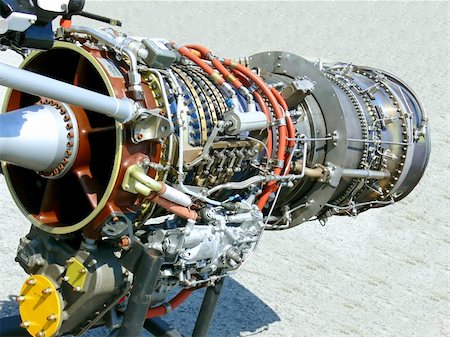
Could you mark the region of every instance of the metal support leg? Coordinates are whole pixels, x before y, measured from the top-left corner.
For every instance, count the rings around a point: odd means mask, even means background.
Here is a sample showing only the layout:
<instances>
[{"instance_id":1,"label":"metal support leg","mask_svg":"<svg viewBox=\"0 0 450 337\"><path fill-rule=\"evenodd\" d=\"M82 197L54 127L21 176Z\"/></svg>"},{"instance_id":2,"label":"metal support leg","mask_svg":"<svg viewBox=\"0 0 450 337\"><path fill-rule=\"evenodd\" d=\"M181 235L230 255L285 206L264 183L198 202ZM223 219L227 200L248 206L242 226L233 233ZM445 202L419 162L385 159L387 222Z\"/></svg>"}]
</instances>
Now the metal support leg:
<instances>
[{"instance_id":1,"label":"metal support leg","mask_svg":"<svg viewBox=\"0 0 450 337\"><path fill-rule=\"evenodd\" d=\"M155 250L149 249L142 250L142 252L135 269L136 270L133 282L133 288L130 296L129 301L119 333L118 337L140 336L149 306L150 306L151 296L155 288L159 275L160 270L163 260L161 253Z\"/></svg>"},{"instance_id":2,"label":"metal support leg","mask_svg":"<svg viewBox=\"0 0 450 337\"><path fill-rule=\"evenodd\" d=\"M213 318L216 305L224 282L224 277L217 282L215 286L207 288L200 310L192 336L195 337L207 337L208 331Z\"/></svg>"},{"instance_id":3,"label":"metal support leg","mask_svg":"<svg viewBox=\"0 0 450 337\"><path fill-rule=\"evenodd\" d=\"M12 337L17 336L30 337L26 329L22 328L19 327L19 325L22 321L20 317L21 316L10 316L12 317L7 317L0 319L0 337Z\"/></svg>"}]
</instances>

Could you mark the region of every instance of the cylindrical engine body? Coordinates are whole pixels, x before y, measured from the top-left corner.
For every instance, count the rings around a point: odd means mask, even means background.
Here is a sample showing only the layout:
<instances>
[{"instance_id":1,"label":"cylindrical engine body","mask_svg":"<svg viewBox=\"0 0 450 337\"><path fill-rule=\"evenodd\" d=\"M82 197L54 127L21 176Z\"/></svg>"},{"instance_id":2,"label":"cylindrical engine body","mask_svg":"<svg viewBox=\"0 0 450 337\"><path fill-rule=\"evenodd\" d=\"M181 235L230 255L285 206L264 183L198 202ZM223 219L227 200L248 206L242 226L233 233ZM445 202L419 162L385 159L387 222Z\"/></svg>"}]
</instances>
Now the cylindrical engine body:
<instances>
[{"instance_id":1,"label":"cylindrical engine body","mask_svg":"<svg viewBox=\"0 0 450 337\"><path fill-rule=\"evenodd\" d=\"M247 60L249 67L260 73L267 83L281 92L289 104L289 113L294 122L299 149L307 146L307 151L299 150L292 157L293 166L308 169L320 166L325 170L321 180L306 174L305 179L295 180L293 188L283 188L273 212L274 217L293 212L288 227L304 222L314 216L325 217L334 214L354 214L372 207L380 207L400 199L409 193L420 179L426 166L430 147L426 117L414 93L402 82L392 75L376 69L345 64L325 65L322 69L316 64L294 55L280 52L256 54ZM256 104L256 112L247 112L245 97L236 91L234 109L230 111L230 98L196 65L173 65L171 77L167 72L149 69L141 74L145 96L143 103L146 108L160 108L175 124L178 105L176 90L181 90L186 108L181 116L185 124L186 138L182 147L176 147L176 134L166 141L132 142L128 136L132 131L106 116L72 106L77 126L77 158L70 174L58 179L50 179L37 172L42 167L27 167L7 156L1 159L14 163L5 167L8 184L22 211L40 228L57 233L70 232L84 227L92 236L116 212L134 214L133 219L149 212L149 207L137 207L135 196L123 191L120 186L127 167L144 159L161 166L173 165L182 148L186 171L184 184L201 188L208 188L229 182L244 181L259 172L251 164L257 162L265 151L261 143L267 143L269 122L264 125L262 109ZM51 50L34 54L25 61L22 67L46 75L101 93L121 98L127 97L127 66L108 52L61 43ZM6 107L8 111L22 108L39 101L38 97L12 90ZM232 133L217 136L203 153L209 137L220 120L236 123ZM176 185L177 177L169 172L150 169L152 176ZM390 172L388 177L362 176L363 172L349 173L349 169ZM79 202L76 214L62 196L63 191ZM272 121L274 153L277 147L276 121ZM225 198L231 194L220 191L216 197ZM202 154L202 160L196 160Z\"/></svg>"}]
</instances>

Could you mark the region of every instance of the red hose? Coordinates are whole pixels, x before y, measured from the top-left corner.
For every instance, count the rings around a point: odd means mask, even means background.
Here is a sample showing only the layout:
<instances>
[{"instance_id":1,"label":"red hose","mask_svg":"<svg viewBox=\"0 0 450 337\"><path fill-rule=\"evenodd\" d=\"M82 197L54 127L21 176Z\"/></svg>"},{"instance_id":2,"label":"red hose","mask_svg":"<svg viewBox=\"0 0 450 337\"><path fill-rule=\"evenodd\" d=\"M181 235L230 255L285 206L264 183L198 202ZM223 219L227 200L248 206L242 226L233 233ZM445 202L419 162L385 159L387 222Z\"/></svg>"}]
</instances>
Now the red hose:
<instances>
[{"instance_id":1,"label":"red hose","mask_svg":"<svg viewBox=\"0 0 450 337\"><path fill-rule=\"evenodd\" d=\"M190 44L185 46L192 50L197 51L201 54L201 58L211 61L213 65L222 75L227 81L231 83L235 88L240 89L243 85L240 80L235 77L218 59L214 57L210 50L206 47L201 45L194 45Z\"/></svg>"},{"instance_id":2,"label":"red hose","mask_svg":"<svg viewBox=\"0 0 450 337\"><path fill-rule=\"evenodd\" d=\"M269 109L266 103L263 99L261 95L256 91L255 92L254 90L253 95L256 101L260 107L263 113L265 114L268 121L269 123L271 120L271 118ZM268 152L266 155L269 160L272 156L273 144L273 133L271 127L267 128L268 133L267 140L266 144ZM244 85L249 88L251 85L250 81L240 72L235 69L233 69L233 73L240 79L243 84Z\"/></svg>"},{"instance_id":3,"label":"red hose","mask_svg":"<svg viewBox=\"0 0 450 337\"><path fill-rule=\"evenodd\" d=\"M292 140L288 140L288 147L293 148L295 145L295 141L291 138L295 138L296 133L294 125L290 116L286 116L286 121L289 137ZM274 95L281 106L285 112L288 111L288 106L285 100L281 95L278 90L277 91L273 86L271 90Z\"/></svg>"},{"instance_id":4,"label":"red hose","mask_svg":"<svg viewBox=\"0 0 450 337\"><path fill-rule=\"evenodd\" d=\"M168 303L172 311L174 310L180 305L193 293L194 289L182 289L176 296L171 299ZM166 307L167 306L161 305L156 307L148 309L148 311L146 317L146 319L148 319L164 315L168 313Z\"/></svg>"},{"instance_id":5,"label":"red hose","mask_svg":"<svg viewBox=\"0 0 450 337\"><path fill-rule=\"evenodd\" d=\"M229 67L234 68L242 73L254 82L261 90L268 99L275 113L276 118L279 119L285 118L281 109L277 100L262 78L253 73L249 68L237 63L233 63L230 59L226 59L224 63ZM278 125L279 134L277 154L276 159L280 161L284 161L286 152L287 142L287 130L286 125ZM262 210L267 202L272 192L276 191L278 187L275 182L269 182L264 189L258 201L258 207ZM282 173L283 167L276 166L274 170L274 175L279 175Z\"/></svg>"},{"instance_id":6,"label":"red hose","mask_svg":"<svg viewBox=\"0 0 450 337\"><path fill-rule=\"evenodd\" d=\"M197 65L203 70L211 77L220 85L224 85L225 79L214 71L212 67L205 63L202 59L197 56L186 47L181 47L177 49L180 53L180 54L186 57ZM213 78L216 74L220 76L219 78L215 79Z\"/></svg>"},{"instance_id":7,"label":"red hose","mask_svg":"<svg viewBox=\"0 0 450 337\"><path fill-rule=\"evenodd\" d=\"M221 86L225 81L224 76L234 86L239 89L243 83L233 75L224 67L226 66L239 72L248 78L259 87L262 92L268 99L274 111L276 119L281 119L285 118L279 104L281 104L286 111L287 106L281 96L277 97L278 92L274 93L267 85L262 78L255 74L248 68L238 63L234 63L229 59L224 59L224 65L216 58L212 54L208 48L200 45L190 45L183 47L178 48L179 53L186 57L203 69L209 76L214 77L216 74L212 67L202 60L202 58L210 60L214 66L222 75L216 82ZM293 138L292 130L294 125L279 125L278 128L279 133L276 160L285 162L287 145L287 137ZM269 182L264 189L258 203L258 208L263 209L269 198L270 194L278 188L275 182ZM281 175L284 167L276 166L274 170L274 175ZM286 118L287 124L293 123L289 118ZM193 51L199 52L201 57L198 57ZM268 110L266 116L270 117Z\"/></svg>"}]
</instances>

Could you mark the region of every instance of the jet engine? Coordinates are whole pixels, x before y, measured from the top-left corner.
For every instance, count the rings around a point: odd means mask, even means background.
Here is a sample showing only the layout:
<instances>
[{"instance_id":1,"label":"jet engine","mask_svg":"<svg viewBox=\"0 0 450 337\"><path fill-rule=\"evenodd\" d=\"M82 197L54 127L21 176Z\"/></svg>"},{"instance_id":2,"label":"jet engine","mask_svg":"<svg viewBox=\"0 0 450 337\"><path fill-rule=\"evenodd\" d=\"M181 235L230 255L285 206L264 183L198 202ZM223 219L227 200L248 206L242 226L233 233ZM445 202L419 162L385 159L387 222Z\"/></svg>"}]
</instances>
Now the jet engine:
<instances>
[{"instance_id":1,"label":"jet engine","mask_svg":"<svg viewBox=\"0 0 450 337\"><path fill-rule=\"evenodd\" d=\"M18 297L22 326L32 336L43 337L82 333L93 327L106 324L120 336L138 336L145 320L170 312L197 288L220 286L224 277L241 269L257 247L264 229L278 230L291 228L314 218L323 223L334 215L355 216L361 212L395 203L409 194L424 174L430 151L427 117L412 89L394 75L379 69L347 63L326 63L311 61L288 52L270 51L235 60L223 58L202 45L180 46L169 40L132 37L111 28L99 30L74 26L66 18L56 32L51 48L29 52L19 69L0 64L0 84L9 87L0 121L0 157L4 176L16 204L31 223L30 233L20 241L16 260L30 276L24 283ZM207 317L196 328L197 336L205 335L209 324ZM169 294L180 287L181 291L169 301Z\"/></svg>"}]
</instances>

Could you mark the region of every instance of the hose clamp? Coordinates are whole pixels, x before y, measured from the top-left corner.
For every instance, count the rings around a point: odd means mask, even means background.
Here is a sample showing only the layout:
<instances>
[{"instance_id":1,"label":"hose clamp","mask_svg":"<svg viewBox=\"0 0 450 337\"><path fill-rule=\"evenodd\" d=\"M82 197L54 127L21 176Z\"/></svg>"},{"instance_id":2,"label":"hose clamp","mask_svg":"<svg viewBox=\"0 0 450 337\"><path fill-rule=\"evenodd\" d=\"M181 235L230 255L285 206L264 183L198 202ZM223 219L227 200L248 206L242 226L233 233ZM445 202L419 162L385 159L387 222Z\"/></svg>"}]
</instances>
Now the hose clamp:
<instances>
[{"instance_id":1,"label":"hose clamp","mask_svg":"<svg viewBox=\"0 0 450 337\"><path fill-rule=\"evenodd\" d=\"M275 127L286 126L286 120L283 116L283 118L277 119L270 122L269 121L269 126L271 127Z\"/></svg>"}]
</instances>

